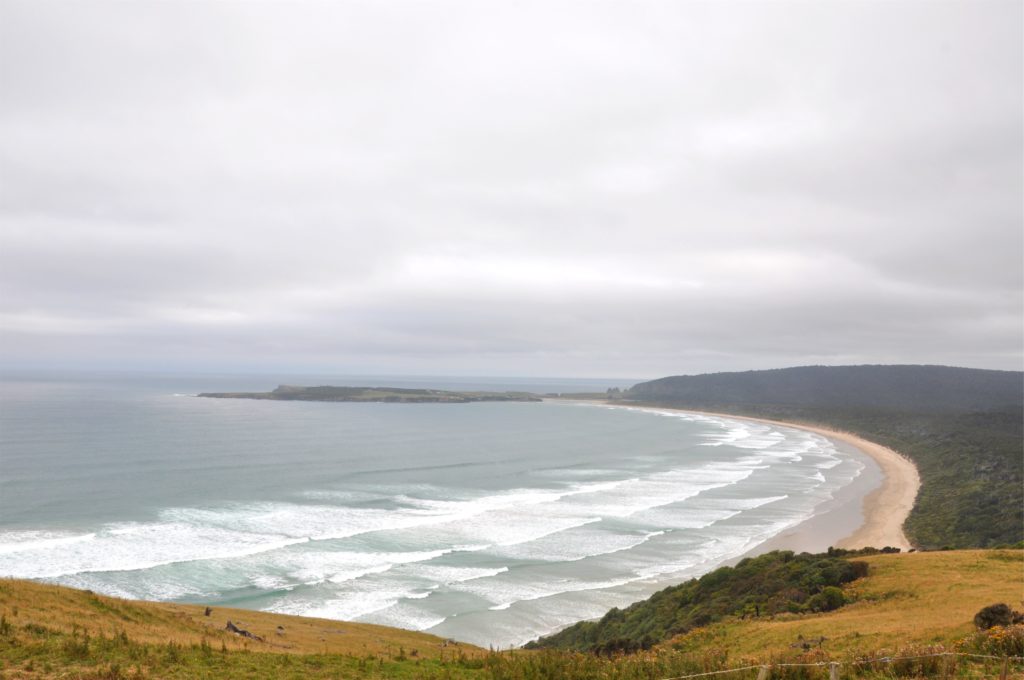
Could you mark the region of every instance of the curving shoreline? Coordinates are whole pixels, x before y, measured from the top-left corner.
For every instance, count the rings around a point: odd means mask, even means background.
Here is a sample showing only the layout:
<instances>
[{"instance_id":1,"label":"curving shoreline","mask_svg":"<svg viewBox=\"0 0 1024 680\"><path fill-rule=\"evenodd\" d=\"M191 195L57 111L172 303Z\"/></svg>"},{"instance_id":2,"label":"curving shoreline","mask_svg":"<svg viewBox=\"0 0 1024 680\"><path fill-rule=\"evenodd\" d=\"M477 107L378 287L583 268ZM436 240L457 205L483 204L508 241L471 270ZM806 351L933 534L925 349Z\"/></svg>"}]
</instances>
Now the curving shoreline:
<instances>
[{"instance_id":1,"label":"curving shoreline","mask_svg":"<svg viewBox=\"0 0 1024 680\"><path fill-rule=\"evenodd\" d=\"M634 408L652 411L676 411L783 426L812 432L848 444L874 460L883 472L882 484L864 497L862 506L863 522L853 533L834 541L835 547L851 549L863 547L896 547L906 551L913 547L907 538L902 527L914 504L920 485L920 478L916 467L910 460L894 450L851 433L822 426L692 409L620 404L595 400L587 402L611 407Z\"/></svg>"},{"instance_id":2,"label":"curving shoreline","mask_svg":"<svg viewBox=\"0 0 1024 680\"><path fill-rule=\"evenodd\" d=\"M784 423L788 426L815 432L829 438L844 441L874 459L884 474L882 485L865 496L863 503L864 524L852 534L836 542L836 547L843 548L880 547L891 546L906 551L913 547L903 531L903 525L914 505L920 486L920 478L916 466L906 457L894 450L848 432L815 426Z\"/></svg>"}]
</instances>

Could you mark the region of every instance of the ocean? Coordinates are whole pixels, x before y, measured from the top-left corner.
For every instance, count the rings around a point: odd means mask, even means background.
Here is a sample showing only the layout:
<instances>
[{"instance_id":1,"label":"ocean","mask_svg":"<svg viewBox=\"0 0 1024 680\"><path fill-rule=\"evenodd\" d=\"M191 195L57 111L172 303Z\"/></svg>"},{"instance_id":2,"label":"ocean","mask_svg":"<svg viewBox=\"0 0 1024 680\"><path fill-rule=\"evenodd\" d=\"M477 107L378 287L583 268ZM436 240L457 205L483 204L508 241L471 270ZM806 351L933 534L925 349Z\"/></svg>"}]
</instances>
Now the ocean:
<instances>
[{"instance_id":1,"label":"ocean","mask_svg":"<svg viewBox=\"0 0 1024 680\"><path fill-rule=\"evenodd\" d=\"M238 607L397 626L497 648L511 647L631 602L738 558L812 518L832 516L828 531L849 533L860 524L860 498L881 480L875 463L854 449L802 430L694 414L554 401L535 403L410 404L288 402L197 398L200 391L270 390L279 383L372 385L549 392L602 391L631 381L330 376L17 375L0 381L0 576L36 579L123 597Z\"/></svg>"}]
</instances>

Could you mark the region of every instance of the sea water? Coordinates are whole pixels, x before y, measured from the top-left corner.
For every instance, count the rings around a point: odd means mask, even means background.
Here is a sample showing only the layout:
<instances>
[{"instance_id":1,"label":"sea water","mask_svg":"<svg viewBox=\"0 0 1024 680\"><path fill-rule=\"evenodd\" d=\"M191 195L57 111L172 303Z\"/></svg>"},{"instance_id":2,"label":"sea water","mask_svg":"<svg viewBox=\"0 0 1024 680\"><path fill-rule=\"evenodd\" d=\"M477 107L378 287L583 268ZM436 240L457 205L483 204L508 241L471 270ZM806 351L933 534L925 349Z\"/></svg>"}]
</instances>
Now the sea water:
<instances>
[{"instance_id":1,"label":"sea water","mask_svg":"<svg viewBox=\"0 0 1024 680\"><path fill-rule=\"evenodd\" d=\"M129 598L203 603L398 626L494 647L517 645L581 619L596 617L726 562L836 504L836 498L863 476L879 474L870 459L807 431L696 414L552 401L537 403L407 404L291 402L198 398L199 391L270 390L279 382L562 392L593 391L629 383L610 381L289 377L19 376L0 382L0 576L37 579Z\"/></svg>"}]
</instances>

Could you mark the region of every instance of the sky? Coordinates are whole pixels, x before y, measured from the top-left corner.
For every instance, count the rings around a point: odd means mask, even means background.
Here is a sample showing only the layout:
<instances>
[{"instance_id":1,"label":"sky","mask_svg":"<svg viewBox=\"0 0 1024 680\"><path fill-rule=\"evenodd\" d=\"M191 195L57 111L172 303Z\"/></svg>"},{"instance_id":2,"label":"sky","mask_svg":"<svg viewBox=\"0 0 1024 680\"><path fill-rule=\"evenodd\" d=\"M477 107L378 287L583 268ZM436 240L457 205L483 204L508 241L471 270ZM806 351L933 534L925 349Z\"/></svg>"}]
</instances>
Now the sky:
<instances>
[{"instance_id":1,"label":"sky","mask_svg":"<svg viewBox=\"0 0 1024 680\"><path fill-rule=\"evenodd\" d=\"M1024 353L1024 65L1021 2L786 2L600 1L96 2L0 1L0 367L631 378L816 364L925 363L1021 370Z\"/></svg>"}]
</instances>

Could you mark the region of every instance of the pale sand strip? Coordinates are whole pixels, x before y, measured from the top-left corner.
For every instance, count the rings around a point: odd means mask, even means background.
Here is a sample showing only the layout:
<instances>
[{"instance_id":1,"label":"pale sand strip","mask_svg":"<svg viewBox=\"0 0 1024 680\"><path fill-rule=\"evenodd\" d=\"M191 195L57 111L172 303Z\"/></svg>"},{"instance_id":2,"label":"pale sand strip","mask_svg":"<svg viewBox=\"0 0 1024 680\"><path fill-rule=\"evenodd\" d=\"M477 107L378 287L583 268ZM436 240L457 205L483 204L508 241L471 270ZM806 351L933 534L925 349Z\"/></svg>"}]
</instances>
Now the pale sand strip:
<instances>
[{"instance_id":1,"label":"pale sand strip","mask_svg":"<svg viewBox=\"0 0 1024 680\"><path fill-rule=\"evenodd\" d=\"M883 473L882 485L865 496L862 509L864 520L862 526L849 536L837 541L834 546L842 548L877 547L893 546L905 551L912 547L903 531L902 526L913 507L920 485L920 480L917 468L910 460L891 449L848 432L813 425L742 416L724 413L623 404L593 401L606 406L668 411L674 410L738 420L746 420L806 430L851 445L876 461Z\"/></svg>"}]
</instances>

